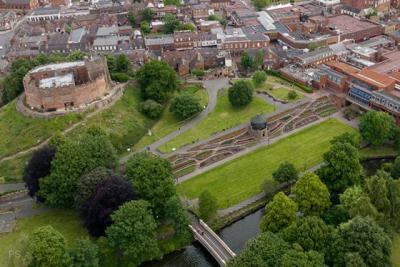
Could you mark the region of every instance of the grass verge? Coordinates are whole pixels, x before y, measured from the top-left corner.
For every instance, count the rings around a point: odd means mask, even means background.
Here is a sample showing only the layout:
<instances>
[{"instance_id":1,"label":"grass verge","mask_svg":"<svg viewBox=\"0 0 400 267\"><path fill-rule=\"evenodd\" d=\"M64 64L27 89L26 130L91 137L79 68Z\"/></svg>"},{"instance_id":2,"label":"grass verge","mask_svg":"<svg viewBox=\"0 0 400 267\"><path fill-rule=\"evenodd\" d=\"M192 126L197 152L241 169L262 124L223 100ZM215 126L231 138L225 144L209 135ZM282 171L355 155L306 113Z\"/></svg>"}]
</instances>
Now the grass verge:
<instances>
[{"instance_id":1,"label":"grass verge","mask_svg":"<svg viewBox=\"0 0 400 267\"><path fill-rule=\"evenodd\" d=\"M400 234L396 234L393 239L392 242L392 252L391 256L393 267L400 267Z\"/></svg>"},{"instance_id":2,"label":"grass verge","mask_svg":"<svg viewBox=\"0 0 400 267\"><path fill-rule=\"evenodd\" d=\"M193 178L179 185L178 189L181 195L187 198L192 199L196 198L206 189L217 198L219 208L226 208L240 202L261 192L264 181L268 180L272 180L272 173L282 162L286 160L294 164L301 172L322 162L322 154L329 150L330 141L333 137L341 134L345 132L355 132L356 130L334 119L330 119L319 124L314 125L280 140L269 146L261 148L244 156L240 157Z\"/></svg>"}]
</instances>

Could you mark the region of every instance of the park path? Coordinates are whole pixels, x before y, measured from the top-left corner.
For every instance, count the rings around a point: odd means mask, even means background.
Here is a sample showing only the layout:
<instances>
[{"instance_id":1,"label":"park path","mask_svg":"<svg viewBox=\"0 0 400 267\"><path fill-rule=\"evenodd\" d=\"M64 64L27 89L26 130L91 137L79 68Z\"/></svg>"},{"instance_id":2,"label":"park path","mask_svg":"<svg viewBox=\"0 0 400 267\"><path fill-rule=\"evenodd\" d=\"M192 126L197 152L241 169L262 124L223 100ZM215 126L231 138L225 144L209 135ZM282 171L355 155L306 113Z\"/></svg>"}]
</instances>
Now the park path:
<instances>
[{"instance_id":1,"label":"park path","mask_svg":"<svg viewBox=\"0 0 400 267\"><path fill-rule=\"evenodd\" d=\"M84 125L88 119L94 116L100 112L111 107L122 97L123 93L122 93L120 97L117 97L110 102L110 103L105 106L96 109L92 112L88 114L80 121L76 123L69 126L62 131L63 134L70 132L75 129L79 126L83 124ZM47 145L51 138L51 136L46 139L35 145L27 149L19 151L13 154L7 156L1 157L0 158L0 163L4 161L10 160L15 158L21 156L28 154L28 153L45 146L46 145ZM124 89L127 84L118 84L115 90L120 90L120 89L124 90Z\"/></svg>"},{"instance_id":2,"label":"park path","mask_svg":"<svg viewBox=\"0 0 400 267\"><path fill-rule=\"evenodd\" d=\"M197 116L188 122L178 129L163 137L149 145L141 150L142 151L146 149L157 155L163 156L164 154L158 151L157 148L171 140L177 136L189 130L195 126L212 112L217 104L218 92L220 89L225 88L229 86L229 79L227 78L220 79L208 80L203 81L203 85L207 91L208 95L208 104L206 108ZM134 154L139 151L134 151L120 158L120 163L124 163Z\"/></svg>"}]
</instances>

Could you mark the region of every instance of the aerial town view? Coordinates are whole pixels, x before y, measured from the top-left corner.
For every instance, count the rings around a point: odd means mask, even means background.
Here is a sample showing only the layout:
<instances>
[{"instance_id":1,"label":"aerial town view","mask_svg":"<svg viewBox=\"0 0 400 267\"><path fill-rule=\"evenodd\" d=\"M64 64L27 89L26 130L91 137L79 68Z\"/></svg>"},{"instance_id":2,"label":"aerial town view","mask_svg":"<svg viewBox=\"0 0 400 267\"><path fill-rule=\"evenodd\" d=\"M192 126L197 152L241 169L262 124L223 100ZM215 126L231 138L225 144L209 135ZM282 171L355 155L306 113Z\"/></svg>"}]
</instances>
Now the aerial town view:
<instances>
[{"instance_id":1,"label":"aerial town view","mask_svg":"<svg viewBox=\"0 0 400 267\"><path fill-rule=\"evenodd\" d=\"M0 267L394 267L400 267L400 0L0 0Z\"/></svg>"}]
</instances>

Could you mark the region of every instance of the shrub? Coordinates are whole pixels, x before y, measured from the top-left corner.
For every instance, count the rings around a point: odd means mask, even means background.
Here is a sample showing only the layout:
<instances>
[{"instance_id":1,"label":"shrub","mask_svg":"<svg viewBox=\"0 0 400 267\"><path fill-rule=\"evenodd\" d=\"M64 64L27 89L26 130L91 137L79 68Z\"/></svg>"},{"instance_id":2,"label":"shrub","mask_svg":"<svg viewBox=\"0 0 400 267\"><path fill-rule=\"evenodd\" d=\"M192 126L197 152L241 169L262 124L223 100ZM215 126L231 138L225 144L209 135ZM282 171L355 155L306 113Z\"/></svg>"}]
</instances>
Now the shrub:
<instances>
[{"instance_id":1,"label":"shrub","mask_svg":"<svg viewBox=\"0 0 400 267\"><path fill-rule=\"evenodd\" d=\"M129 76L125 73L117 72L113 72L115 73L111 73L111 76L112 80L119 82L127 82L129 80Z\"/></svg>"},{"instance_id":2,"label":"shrub","mask_svg":"<svg viewBox=\"0 0 400 267\"><path fill-rule=\"evenodd\" d=\"M202 110L202 108L200 104L199 99L191 95L185 94L178 96L173 99L170 108L170 110L178 120L182 120L187 119L193 116L198 113Z\"/></svg>"},{"instance_id":3,"label":"shrub","mask_svg":"<svg viewBox=\"0 0 400 267\"><path fill-rule=\"evenodd\" d=\"M139 111L146 116L152 119L156 119L160 117L164 109L162 105L153 100L150 99L140 103L139 107Z\"/></svg>"},{"instance_id":4,"label":"shrub","mask_svg":"<svg viewBox=\"0 0 400 267\"><path fill-rule=\"evenodd\" d=\"M298 95L296 91L292 90L290 91L289 91L287 96L288 98L288 99L292 100L296 99Z\"/></svg>"},{"instance_id":5,"label":"shrub","mask_svg":"<svg viewBox=\"0 0 400 267\"><path fill-rule=\"evenodd\" d=\"M258 86L265 82L265 81L267 77L266 78L266 73L263 71L256 71L253 76L252 79L255 85Z\"/></svg>"},{"instance_id":6,"label":"shrub","mask_svg":"<svg viewBox=\"0 0 400 267\"><path fill-rule=\"evenodd\" d=\"M253 88L252 84L248 81L241 80L233 84L233 86L229 88L228 95L230 103L235 107L245 106L249 104L252 101L253 97Z\"/></svg>"}]
</instances>

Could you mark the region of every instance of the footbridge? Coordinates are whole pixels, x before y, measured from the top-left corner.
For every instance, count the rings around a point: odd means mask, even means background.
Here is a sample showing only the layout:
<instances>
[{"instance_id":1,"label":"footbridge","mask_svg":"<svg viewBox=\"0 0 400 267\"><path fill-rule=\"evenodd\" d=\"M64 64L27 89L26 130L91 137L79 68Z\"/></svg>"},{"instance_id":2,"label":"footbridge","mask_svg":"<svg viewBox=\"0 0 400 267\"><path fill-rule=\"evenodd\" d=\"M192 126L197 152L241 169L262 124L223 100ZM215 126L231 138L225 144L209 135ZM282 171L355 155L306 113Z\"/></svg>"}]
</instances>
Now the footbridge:
<instances>
[{"instance_id":1,"label":"footbridge","mask_svg":"<svg viewBox=\"0 0 400 267\"><path fill-rule=\"evenodd\" d=\"M209 252L216 260L221 266L226 266L229 261L236 255L225 243L209 226L200 219L200 220L193 223L189 226L195 237Z\"/></svg>"}]
</instances>

